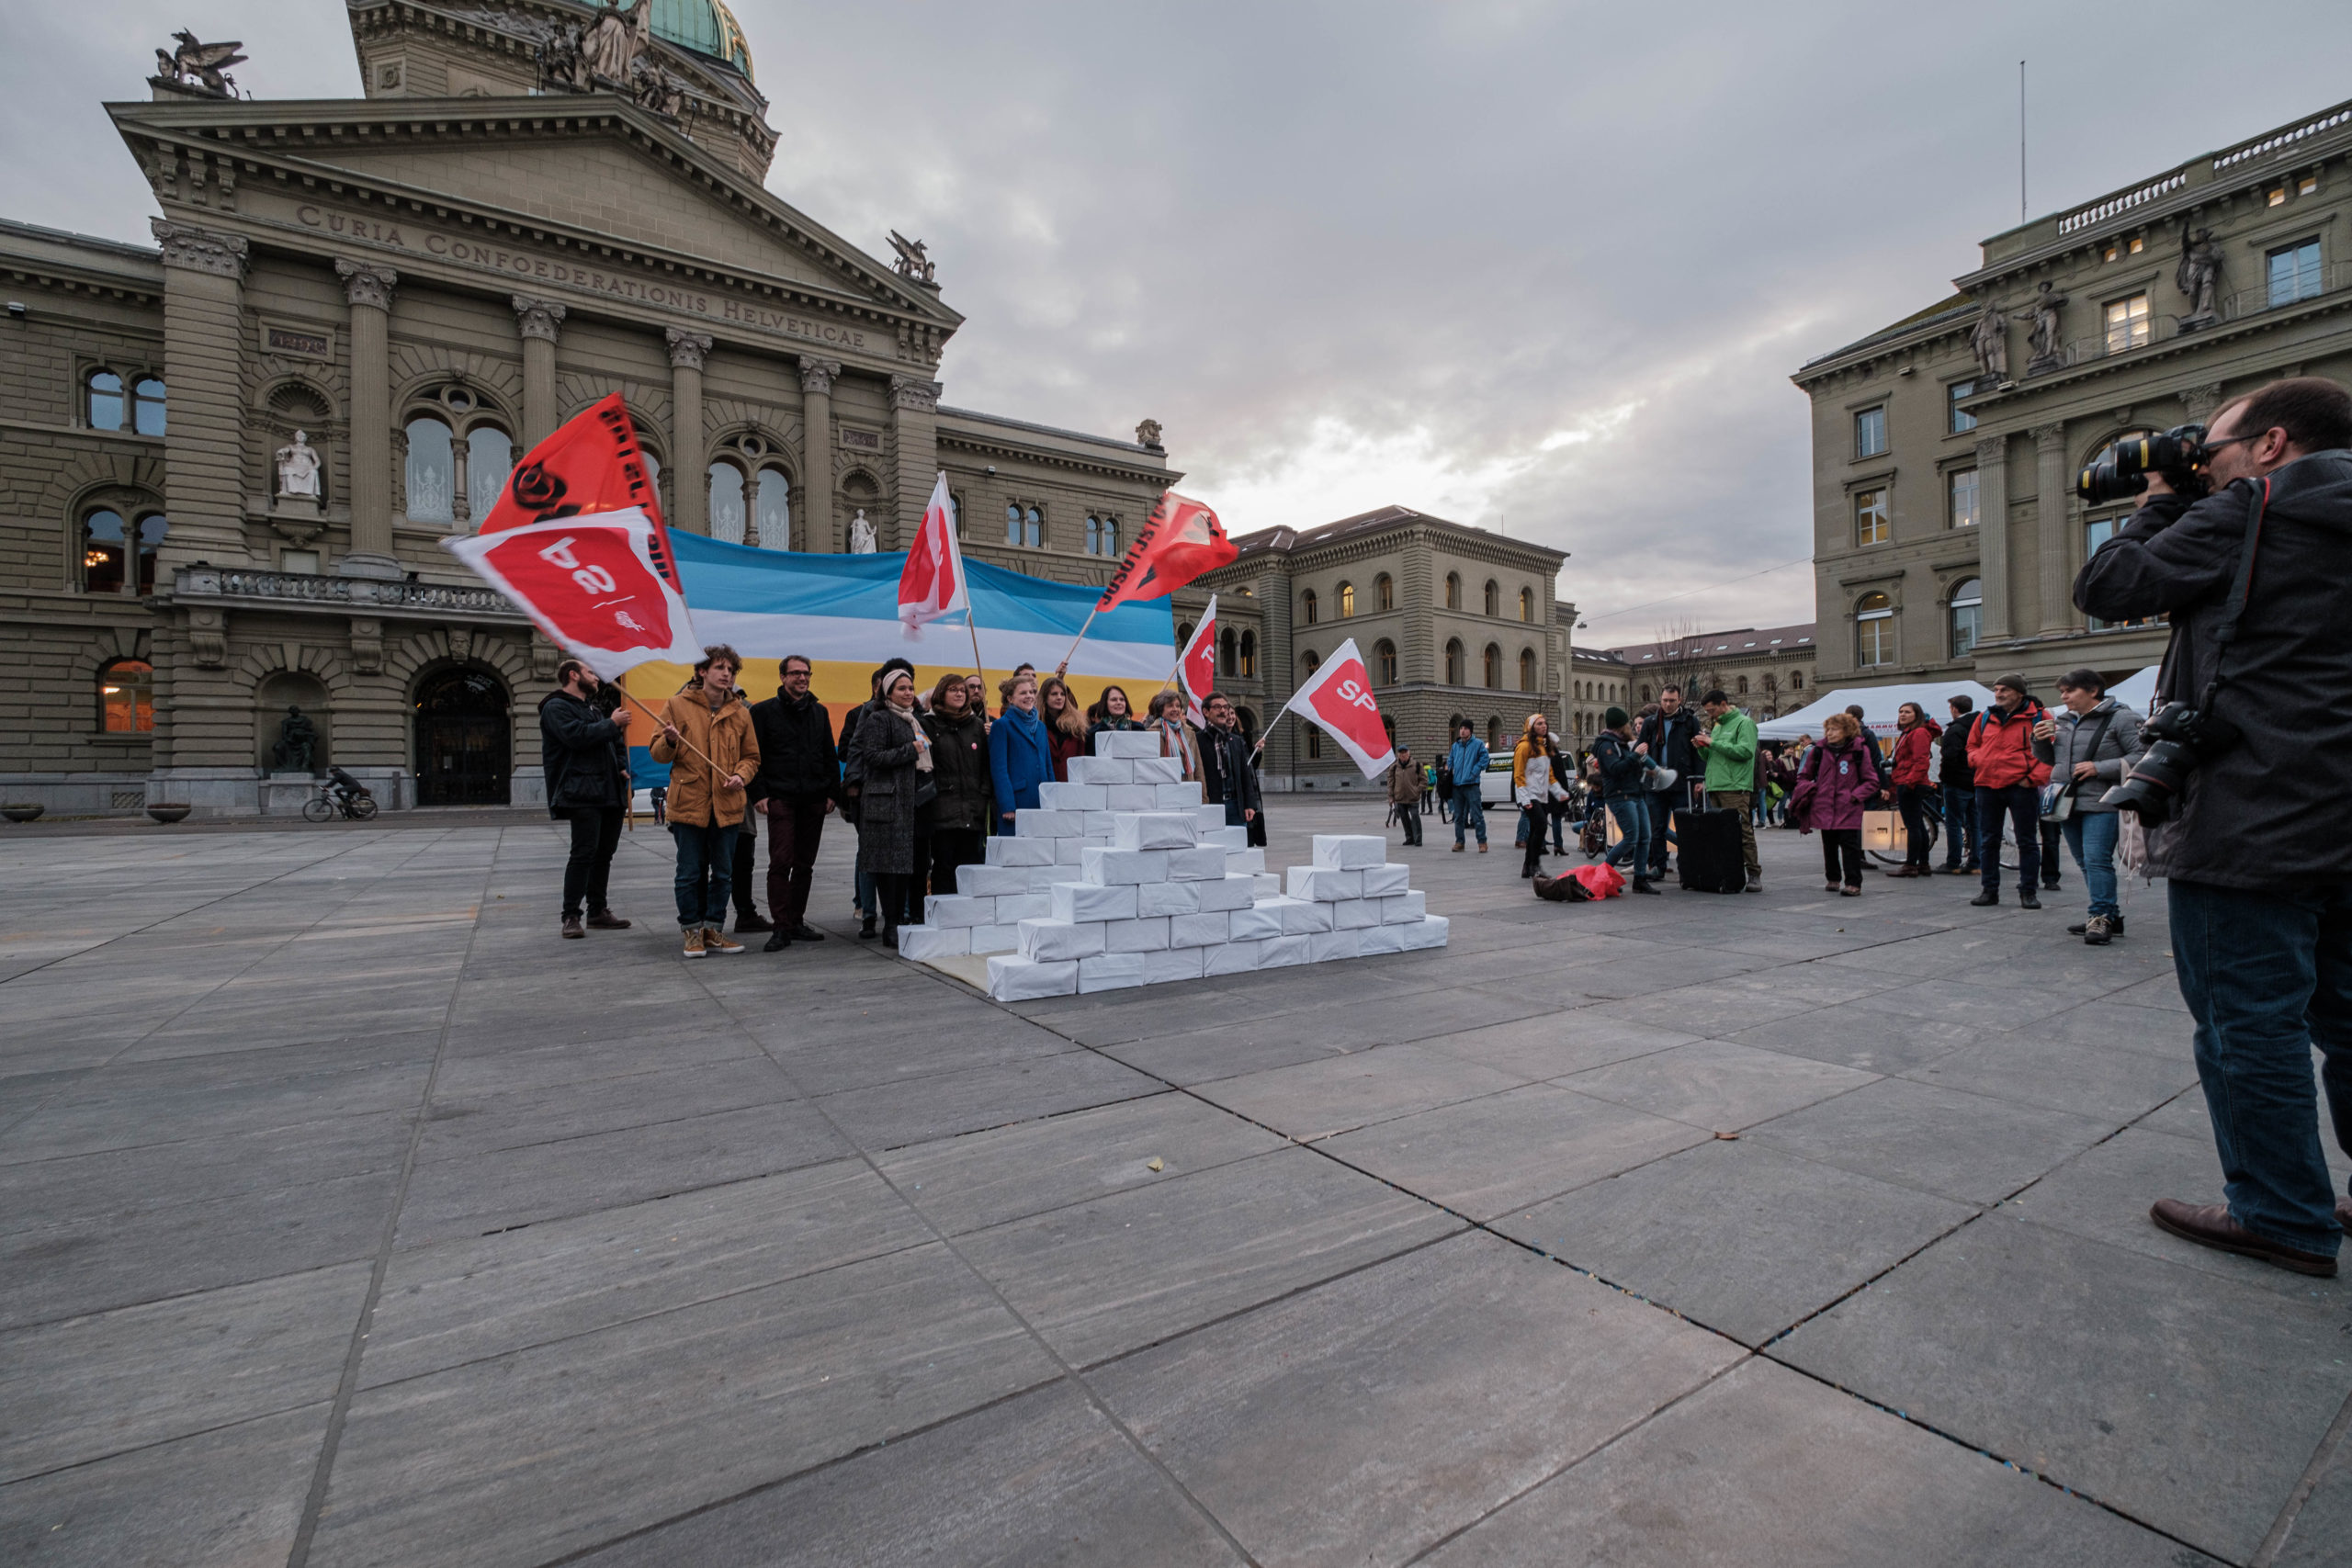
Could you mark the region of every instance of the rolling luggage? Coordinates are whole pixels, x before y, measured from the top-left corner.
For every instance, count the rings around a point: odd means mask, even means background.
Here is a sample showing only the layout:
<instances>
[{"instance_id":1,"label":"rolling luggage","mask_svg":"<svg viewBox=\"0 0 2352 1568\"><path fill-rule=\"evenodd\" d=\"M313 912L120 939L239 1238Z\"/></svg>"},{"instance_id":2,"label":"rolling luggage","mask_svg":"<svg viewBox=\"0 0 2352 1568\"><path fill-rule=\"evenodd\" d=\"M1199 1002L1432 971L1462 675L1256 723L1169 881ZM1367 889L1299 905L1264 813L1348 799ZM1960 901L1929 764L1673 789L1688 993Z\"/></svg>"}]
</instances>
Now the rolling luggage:
<instances>
[{"instance_id":1,"label":"rolling luggage","mask_svg":"<svg viewBox=\"0 0 2352 1568\"><path fill-rule=\"evenodd\" d=\"M1738 893L1746 888L1745 854L1738 811L1735 809L1713 810L1676 810L1673 814L1680 886L1685 891Z\"/></svg>"}]
</instances>

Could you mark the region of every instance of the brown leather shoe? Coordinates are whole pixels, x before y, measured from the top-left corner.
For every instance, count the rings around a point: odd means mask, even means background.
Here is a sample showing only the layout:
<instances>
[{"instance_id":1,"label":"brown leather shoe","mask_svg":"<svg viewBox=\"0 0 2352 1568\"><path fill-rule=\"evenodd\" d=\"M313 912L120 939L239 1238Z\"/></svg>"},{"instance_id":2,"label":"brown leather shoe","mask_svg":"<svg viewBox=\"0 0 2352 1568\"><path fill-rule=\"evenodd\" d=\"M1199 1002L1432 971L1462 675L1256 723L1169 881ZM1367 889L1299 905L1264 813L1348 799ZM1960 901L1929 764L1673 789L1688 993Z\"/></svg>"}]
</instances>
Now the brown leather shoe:
<instances>
[{"instance_id":1,"label":"brown leather shoe","mask_svg":"<svg viewBox=\"0 0 2352 1568\"><path fill-rule=\"evenodd\" d=\"M580 939L584 937L585 932L579 916L563 916L561 922L561 936L567 939Z\"/></svg>"},{"instance_id":2,"label":"brown leather shoe","mask_svg":"<svg viewBox=\"0 0 2352 1568\"><path fill-rule=\"evenodd\" d=\"M631 929L632 921L616 915L607 908L590 912L585 923L589 930L616 931Z\"/></svg>"},{"instance_id":3,"label":"brown leather shoe","mask_svg":"<svg viewBox=\"0 0 2352 1568\"><path fill-rule=\"evenodd\" d=\"M2151 1220L2161 1229L2199 1245L2254 1258L2302 1274L2332 1279L2338 1273L2335 1258L2291 1248L2252 1233L2231 1217L2225 1204L2192 1205L2168 1199L2156 1201L2150 1210ZM2345 1205L2339 1201L2339 1218Z\"/></svg>"}]
</instances>

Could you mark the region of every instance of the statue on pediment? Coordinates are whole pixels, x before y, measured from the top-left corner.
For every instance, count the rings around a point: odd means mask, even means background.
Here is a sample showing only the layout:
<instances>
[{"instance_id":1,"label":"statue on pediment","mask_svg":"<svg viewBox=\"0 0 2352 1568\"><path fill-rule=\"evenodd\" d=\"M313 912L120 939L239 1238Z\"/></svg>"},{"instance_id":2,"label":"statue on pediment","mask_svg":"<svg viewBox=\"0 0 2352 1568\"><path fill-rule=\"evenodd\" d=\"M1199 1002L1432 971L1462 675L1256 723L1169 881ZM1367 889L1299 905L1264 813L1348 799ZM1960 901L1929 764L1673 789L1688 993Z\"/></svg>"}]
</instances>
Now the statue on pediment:
<instances>
[{"instance_id":1,"label":"statue on pediment","mask_svg":"<svg viewBox=\"0 0 2352 1568\"><path fill-rule=\"evenodd\" d=\"M1137 444L1144 446L1157 448L1162 446L1162 426L1159 421L1148 418L1140 422L1136 431Z\"/></svg>"},{"instance_id":2,"label":"statue on pediment","mask_svg":"<svg viewBox=\"0 0 2352 1568\"><path fill-rule=\"evenodd\" d=\"M583 35L580 48L588 72L611 83L626 85L632 81L631 67L650 49L650 0L634 0L627 10L622 10L616 0L605 0L604 7Z\"/></svg>"},{"instance_id":3,"label":"statue on pediment","mask_svg":"<svg viewBox=\"0 0 2352 1568\"><path fill-rule=\"evenodd\" d=\"M673 119L677 118L684 107L684 96L683 89L649 58L640 56L632 64L631 86L637 101L651 112Z\"/></svg>"},{"instance_id":4,"label":"statue on pediment","mask_svg":"<svg viewBox=\"0 0 2352 1568\"><path fill-rule=\"evenodd\" d=\"M290 444L279 447L273 457L278 481L277 494L281 497L302 498L316 502L321 498L321 474L322 460L317 449L307 444L306 432L297 429Z\"/></svg>"},{"instance_id":5,"label":"statue on pediment","mask_svg":"<svg viewBox=\"0 0 2352 1568\"><path fill-rule=\"evenodd\" d=\"M2064 360L2061 333L2060 308L2068 302L2069 297L2056 292L2052 281L2040 283L2038 292L2024 310L2014 313L2018 320L2030 321L2029 342L2031 352L2027 374L2036 375L2064 367Z\"/></svg>"},{"instance_id":6,"label":"statue on pediment","mask_svg":"<svg viewBox=\"0 0 2352 1568\"><path fill-rule=\"evenodd\" d=\"M572 92L588 92L594 87L582 49L582 29L576 23L557 28L543 41L537 52L543 85Z\"/></svg>"},{"instance_id":7,"label":"statue on pediment","mask_svg":"<svg viewBox=\"0 0 2352 1568\"><path fill-rule=\"evenodd\" d=\"M1988 297L1984 302L1968 341L1984 379L1992 383L2005 383L2008 380L2007 319L2004 311Z\"/></svg>"},{"instance_id":8,"label":"statue on pediment","mask_svg":"<svg viewBox=\"0 0 2352 1568\"><path fill-rule=\"evenodd\" d=\"M928 257L926 243L917 240L909 240L893 229L888 239L899 255L894 267L900 276L924 285L935 285L935 265Z\"/></svg>"},{"instance_id":9,"label":"statue on pediment","mask_svg":"<svg viewBox=\"0 0 2352 1568\"><path fill-rule=\"evenodd\" d=\"M860 507L849 529L849 552L856 554L876 554L877 545L876 530Z\"/></svg>"},{"instance_id":10,"label":"statue on pediment","mask_svg":"<svg viewBox=\"0 0 2352 1568\"><path fill-rule=\"evenodd\" d=\"M2176 274L2177 288L2192 302L2189 313L2181 319L2181 326L2186 329L2206 326L2217 321L2216 291L2222 263L2222 248L2213 242L2210 228L2197 230L2193 237L2185 223L2181 238L2182 250Z\"/></svg>"},{"instance_id":11,"label":"statue on pediment","mask_svg":"<svg viewBox=\"0 0 2352 1568\"><path fill-rule=\"evenodd\" d=\"M173 36L178 47L171 52L157 49L158 80L221 98L232 98L237 95L233 79L227 74L227 68L249 59L241 53L241 40L204 44L185 28Z\"/></svg>"}]
</instances>

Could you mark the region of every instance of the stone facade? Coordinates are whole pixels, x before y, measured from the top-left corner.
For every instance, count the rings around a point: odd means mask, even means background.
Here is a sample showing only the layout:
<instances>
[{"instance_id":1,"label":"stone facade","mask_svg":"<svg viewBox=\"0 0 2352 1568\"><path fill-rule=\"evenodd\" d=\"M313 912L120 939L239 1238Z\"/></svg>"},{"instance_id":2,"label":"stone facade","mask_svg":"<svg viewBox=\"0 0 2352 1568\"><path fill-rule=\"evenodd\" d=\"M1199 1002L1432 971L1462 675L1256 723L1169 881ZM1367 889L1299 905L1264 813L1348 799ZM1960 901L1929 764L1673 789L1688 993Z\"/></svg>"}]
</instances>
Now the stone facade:
<instances>
[{"instance_id":1,"label":"stone facade","mask_svg":"<svg viewBox=\"0 0 2352 1568\"><path fill-rule=\"evenodd\" d=\"M1622 685L1632 700L1619 703L1632 714L1657 698L1668 683L1679 685L1687 704L1695 706L1709 689L1722 689L1737 706L1761 720L1805 706L1818 696L1815 626L1804 625L1690 633L1662 640L1609 649L1622 674Z\"/></svg>"},{"instance_id":2,"label":"stone facade","mask_svg":"<svg viewBox=\"0 0 2352 1568\"><path fill-rule=\"evenodd\" d=\"M2207 420L2222 403L2278 377L2308 373L2352 382L2352 251L2340 223L2352 201L2352 107L2346 104L1983 241L1981 267L1955 280L1959 294L1805 366L1792 379L1812 398L1816 584L1822 679L1832 686L1993 676L2018 668L2038 682L2086 664L2116 679L2158 661L2168 634L2164 625L2094 626L2071 605L2071 584L2085 558L2132 507L2085 508L2074 494L2077 471L2120 436Z\"/></svg>"},{"instance_id":3,"label":"stone facade","mask_svg":"<svg viewBox=\"0 0 2352 1568\"><path fill-rule=\"evenodd\" d=\"M597 13L568 0L519 0L492 14L401 0L364 0L349 9L368 96L284 105L209 96L170 82L109 112L158 202L154 250L0 223L11 376L0 384L0 643L15 670L0 794L80 814L183 800L211 815L299 806L307 780L269 781L270 750L288 705L314 717L319 756L366 779L388 806L540 799L536 703L549 690L558 651L440 547L475 525L516 456L566 418L618 390L637 419L672 525L766 547L839 552L862 512L886 550L903 547L944 468L973 558L1068 582L1101 582L1173 473L1153 423L1126 442L941 406L940 353L960 322L929 275L881 263L761 188L774 141L738 34L724 55L653 36L620 82L575 92L548 78L549 51ZM316 496L281 494L275 456L300 433L320 458ZM732 28L719 6L695 25Z\"/></svg>"}]
</instances>

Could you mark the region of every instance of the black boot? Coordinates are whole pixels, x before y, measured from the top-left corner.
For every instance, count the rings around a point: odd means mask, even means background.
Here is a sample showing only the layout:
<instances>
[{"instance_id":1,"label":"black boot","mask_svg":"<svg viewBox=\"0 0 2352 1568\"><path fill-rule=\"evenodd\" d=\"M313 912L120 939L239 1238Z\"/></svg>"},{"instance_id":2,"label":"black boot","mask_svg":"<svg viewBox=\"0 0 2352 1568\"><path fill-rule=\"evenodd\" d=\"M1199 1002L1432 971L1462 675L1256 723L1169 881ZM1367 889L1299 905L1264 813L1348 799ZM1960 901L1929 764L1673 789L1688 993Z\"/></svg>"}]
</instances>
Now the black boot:
<instances>
[{"instance_id":1,"label":"black boot","mask_svg":"<svg viewBox=\"0 0 2352 1568\"><path fill-rule=\"evenodd\" d=\"M780 929L775 929L762 946L761 951L764 953L775 953L786 949L790 945L792 939L788 932Z\"/></svg>"},{"instance_id":2,"label":"black boot","mask_svg":"<svg viewBox=\"0 0 2352 1568\"><path fill-rule=\"evenodd\" d=\"M1997 890L1988 889L1982 892L1970 901L1973 907L1988 907L1996 906L2001 902Z\"/></svg>"},{"instance_id":3,"label":"black boot","mask_svg":"<svg viewBox=\"0 0 2352 1568\"><path fill-rule=\"evenodd\" d=\"M795 923L791 928L788 933L793 940L802 942L820 942L825 940L825 933L809 925L803 919Z\"/></svg>"},{"instance_id":4,"label":"black boot","mask_svg":"<svg viewBox=\"0 0 2352 1568\"><path fill-rule=\"evenodd\" d=\"M857 935L859 940L870 940L876 935L876 917L869 914L864 917Z\"/></svg>"}]
</instances>

